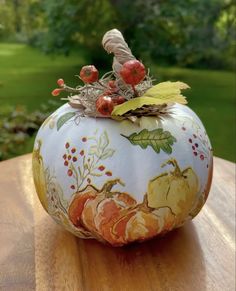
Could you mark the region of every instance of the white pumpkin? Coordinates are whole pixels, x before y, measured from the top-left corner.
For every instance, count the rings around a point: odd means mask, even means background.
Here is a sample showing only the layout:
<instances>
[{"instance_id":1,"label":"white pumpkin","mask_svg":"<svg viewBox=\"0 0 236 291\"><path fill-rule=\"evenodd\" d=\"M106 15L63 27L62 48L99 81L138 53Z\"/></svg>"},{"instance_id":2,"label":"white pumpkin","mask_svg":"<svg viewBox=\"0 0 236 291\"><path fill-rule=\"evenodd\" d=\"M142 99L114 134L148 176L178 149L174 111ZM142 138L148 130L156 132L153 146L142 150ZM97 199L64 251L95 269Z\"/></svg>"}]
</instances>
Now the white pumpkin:
<instances>
[{"instance_id":1,"label":"white pumpkin","mask_svg":"<svg viewBox=\"0 0 236 291\"><path fill-rule=\"evenodd\" d=\"M197 214L205 202L209 192L211 183L213 164L211 145L205 130L201 122L194 112L184 105L176 104L169 106L168 113L160 118L156 117L141 117L139 124L133 123L129 120L117 121L107 118L81 117L80 112L69 105L65 104L52 114L41 127L36 138L33 155L33 172L37 193L45 209L54 219L68 230L81 238L94 238L115 246L123 245L135 241L142 241L176 228Z\"/></svg>"}]
</instances>

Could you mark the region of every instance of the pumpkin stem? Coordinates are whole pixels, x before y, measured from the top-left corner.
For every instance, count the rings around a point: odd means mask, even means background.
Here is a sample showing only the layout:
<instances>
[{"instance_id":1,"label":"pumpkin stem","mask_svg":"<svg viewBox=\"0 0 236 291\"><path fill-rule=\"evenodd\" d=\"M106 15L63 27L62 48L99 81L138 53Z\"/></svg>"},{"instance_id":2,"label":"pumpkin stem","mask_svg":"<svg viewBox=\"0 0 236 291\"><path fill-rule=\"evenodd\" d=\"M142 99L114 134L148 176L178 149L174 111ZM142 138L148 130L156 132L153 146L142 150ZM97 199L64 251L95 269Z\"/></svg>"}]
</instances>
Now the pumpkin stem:
<instances>
[{"instance_id":1,"label":"pumpkin stem","mask_svg":"<svg viewBox=\"0 0 236 291\"><path fill-rule=\"evenodd\" d=\"M174 171L171 172L173 175L178 177L182 176L182 173L176 160L175 159L171 159L169 160L163 164L162 165L161 167L163 167L167 165L172 165L174 167Z\"/></svg>"},{"instance_id":2,"label":"pumpkin stem","mask_svg":"<svg viewBox=\"0 0 236 291\"><path fill-rule=\"evenodd\" d=\"M151 210L155 209L148 206L148 203L147 192L144 196L143 201L142 203L138 205L138 207L136 206L138 209L146 213L149 213L153 211Z\"/></svg>"},{"instance_id":3,"label":"pumpkin stem","mask_svg":"<svg viewBox=\"0 0 236 291\"><path fill-rule=\"evenodd\" d=\"M112 196L111 193L111 191L114 186L115 185L119 183L120 185L124 186L124 183L119 179L113 179L115 180L111 180L107 182L106 182L102 188L101 192L105 192L107 197L108 195L109 197Z\"/></svg>"}]
</instances>

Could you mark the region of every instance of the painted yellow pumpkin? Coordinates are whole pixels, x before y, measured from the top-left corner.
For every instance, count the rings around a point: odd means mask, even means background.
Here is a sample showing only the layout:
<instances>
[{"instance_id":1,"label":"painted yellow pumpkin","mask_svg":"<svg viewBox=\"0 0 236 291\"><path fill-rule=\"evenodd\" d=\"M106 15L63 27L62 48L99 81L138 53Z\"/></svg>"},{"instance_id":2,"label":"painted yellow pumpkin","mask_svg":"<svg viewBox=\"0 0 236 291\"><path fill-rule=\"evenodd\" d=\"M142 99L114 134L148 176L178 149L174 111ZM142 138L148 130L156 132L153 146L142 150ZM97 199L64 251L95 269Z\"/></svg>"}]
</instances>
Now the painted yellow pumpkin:
<instances>
[{"instance_id":1,"label":"painted yellow pumpkin","mask_svg":"<svg viewBox=\"0 0 236 291\"><path fill-rule=\"evenodd\" d=\"M45 170L43 162L43 159L40 153L41 146L42 144L40 140L38 140L33 151L32 157L32 161L33 177L36 190L37 193L40 201L46 211L47 211L48 206L47 193L47 186L45 176Z\"/></svg>"}]
</instances>

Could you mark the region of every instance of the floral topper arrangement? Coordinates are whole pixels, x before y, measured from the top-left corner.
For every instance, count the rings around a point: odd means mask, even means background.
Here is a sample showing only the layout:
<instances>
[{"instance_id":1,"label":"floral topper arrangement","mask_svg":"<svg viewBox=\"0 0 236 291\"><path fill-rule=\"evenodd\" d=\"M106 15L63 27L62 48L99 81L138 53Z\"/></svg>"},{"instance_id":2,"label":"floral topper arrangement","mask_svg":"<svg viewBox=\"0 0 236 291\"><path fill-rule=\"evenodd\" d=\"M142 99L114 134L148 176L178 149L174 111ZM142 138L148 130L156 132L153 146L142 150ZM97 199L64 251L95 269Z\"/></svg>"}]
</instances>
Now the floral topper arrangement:
<instances>
[{"instance_id":1,"label":"floral topper arrangement","mask_svg":"<svg viewBox=\"0 0 236 291\"><path fill-rule=\"evenodd\" d=\"M107 52L114 54L112 71L108 72L99 79L99 72L94 65L89 65L83 66L78 77L81 79L84 84L83 86L79 85L74 88L67 86L63 79L56 81L60 88L57 88L52 91L52 96L58 96L63 90L71 94L66 98L61 99L68 100L71 107L78 108L83 116L100 117L106 117L121 120L127 118L135 122L140 116L157 116L165 113L169 105L176 103L187 104L185 97L181 94L181 90L189 88L188 85L182 82L162 82L153 86L153 81L143 63L135 58L124 39L120 31L116 29L112 29L105 34L102 41L102 45Z\"/></svg>"}]
</instances>

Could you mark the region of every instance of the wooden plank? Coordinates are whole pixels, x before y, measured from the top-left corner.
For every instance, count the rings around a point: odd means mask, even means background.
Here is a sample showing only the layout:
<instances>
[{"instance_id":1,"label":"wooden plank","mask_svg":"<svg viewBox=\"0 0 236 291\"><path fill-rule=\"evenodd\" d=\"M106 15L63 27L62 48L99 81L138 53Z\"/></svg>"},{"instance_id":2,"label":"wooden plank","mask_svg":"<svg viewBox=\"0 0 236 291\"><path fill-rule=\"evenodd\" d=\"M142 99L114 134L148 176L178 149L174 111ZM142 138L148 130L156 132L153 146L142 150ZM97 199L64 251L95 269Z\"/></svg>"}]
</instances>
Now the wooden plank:
<instances>
[{"instance_id":1,"label":"wooden plank","mask_svg":"<svg viewBox=\"0 0 236 291\"><path fill-rule=\"evenodd\" d=\"M214 170L213 183L208 200L202 211L193 221L161 238L157 238L141 244L135 244L120 248L113 248L92 240L84 240L76 238L56 224L46 213L39 203L35 193L31 172L31 154L0 163L0 290L80 290L84 291L97 290L127 291L150 290L215 290L233 291L235 287L235 263L234 259L235 249L235 164L214 157Z\"/></svg>"}]
</instances>

